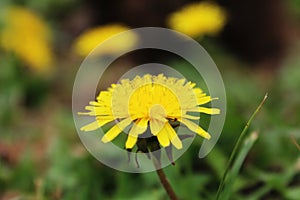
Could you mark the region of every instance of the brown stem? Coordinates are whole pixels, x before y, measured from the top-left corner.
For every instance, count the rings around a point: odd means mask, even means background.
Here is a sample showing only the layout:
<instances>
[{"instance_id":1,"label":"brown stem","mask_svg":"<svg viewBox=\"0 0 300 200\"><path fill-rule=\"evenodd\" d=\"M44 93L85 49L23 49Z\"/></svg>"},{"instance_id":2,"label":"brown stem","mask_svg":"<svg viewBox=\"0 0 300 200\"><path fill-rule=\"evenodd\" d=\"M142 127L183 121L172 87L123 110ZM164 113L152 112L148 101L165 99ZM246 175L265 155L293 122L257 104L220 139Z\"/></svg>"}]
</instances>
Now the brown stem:
<instances>
[{"instance_id":1,"label":"brown stem","mask_svg":"<svg viewBox=\"0 0 300 200\"><path fill-rule=\"evenodd\" d=\"M162 171L160 156L154 154L154 152L150 152L150 155L153 162L154 166L156 170L156 172L160 180L160 181L168 195L170 199L171 200L178 200L178 198L172 187L169 182L163 170Z\"/></svg>"},{"instance_id":2,"label":"brown stem","mask_svg":"<svg viewBox=\"0 0 300 200\"><path fill-rule=\"evenodd\" d=\"M299 150L300 150L300 146L297 142L296 140L292 135L291 137L292 141L294 144L298 149Z\"/></svg>"},{"instance_id":3,"label":"brown stem","mask_svg":"<svg viewBox=\"0 0 300 200\"><path fill-rule=\"evenodd\" d=\"M161 183L166 191L168 195L171 200L178 200L178 198L169 182L165 174L162 169L157 169L156 171Z\"/></svg>"}]
</instances>

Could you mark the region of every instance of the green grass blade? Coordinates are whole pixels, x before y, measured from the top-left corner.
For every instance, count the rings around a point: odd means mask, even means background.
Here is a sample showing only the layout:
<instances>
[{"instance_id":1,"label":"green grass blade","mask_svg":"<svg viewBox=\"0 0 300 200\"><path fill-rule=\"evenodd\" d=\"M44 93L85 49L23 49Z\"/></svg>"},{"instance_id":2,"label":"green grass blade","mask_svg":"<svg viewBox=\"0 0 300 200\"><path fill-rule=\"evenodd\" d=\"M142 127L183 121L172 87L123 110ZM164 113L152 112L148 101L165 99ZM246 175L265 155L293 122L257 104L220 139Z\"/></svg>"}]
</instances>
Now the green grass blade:
<instances>
[{"instance_id":1,"label":"green grass blade","mask_svg":"<svg viewBox=\"0 0 300 200\"><path fill-rule=\"evenodd\" d=\"M235 160L231 169L228 174L228 177L226 181L226 184L220 195L222 198L222 200L226 200L229 199L230 195L232 192L232 190L234 182L238 175L242 165L244 161L250 150L256 141L258 137L258 134L255 132L253 132L245 141Z\"/></svg>"},{"instance_id":2,"label":"green grass blade","mask_svg":"<svg viewBox=\"0 0 300 200\"><path fill-rule=\"evenodd\" d=\"M267 94L266 94L261 102L252 115L248 121L246 125L240 135L237 141L231 154L225 171L220 183L217 193L216 199L218 200L220 199L220 195L225 183L226 178L229 170L233 163L233 161L236 156L238 150L247 132L248 128L250 125L252 121L263 105L264 103L267 98Z\"/></svg>"}]
</instances>

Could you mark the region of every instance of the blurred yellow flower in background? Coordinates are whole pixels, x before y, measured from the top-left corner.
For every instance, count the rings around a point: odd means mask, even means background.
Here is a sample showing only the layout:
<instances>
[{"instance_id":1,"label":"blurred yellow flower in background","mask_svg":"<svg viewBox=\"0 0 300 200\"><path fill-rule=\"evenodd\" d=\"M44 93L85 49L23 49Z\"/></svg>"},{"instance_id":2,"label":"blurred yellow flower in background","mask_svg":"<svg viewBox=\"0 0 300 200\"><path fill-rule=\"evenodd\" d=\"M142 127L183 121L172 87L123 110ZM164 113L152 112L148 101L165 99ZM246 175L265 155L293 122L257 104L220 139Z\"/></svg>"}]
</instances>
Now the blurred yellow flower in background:
<instances>
[{"instance_id":1,"label":"blurred yellow flower in background","mask_svg":"<svg viewBox=\"0 0 300 200\"><path fill-rule=\"evenodd\" d=\"M180 10L171 14L167 20L169 27L175 30L183 33L191 37L199 37L204 35L208 35L212 36L218 33L224 26L226 22L226 14L225 10L216 4L209 2L202 2L198 3L193 3L188 5L184 7Z\"/></svg>"},{"instance_id":2,"label":"blurred yellow flower in background","mask_svg":"<svg viewBox=\"0 0 300 200\"><path fill-rule=\"evenodd\" d=\"M47 71L50 69L53 58L53 54L51 50L50 35L49 30L45 22L37 15L33 12L25 8L15 6L7 9L2 16L3 26L0 30L0 45L5 51L12 52L19 58L28 66L34 70L39 71Z\"/></svg>"},{"instance_id":3,"label":"blurred yellow flower in background","mask_svg":"<svg viewBox=\"0 0 300 200\"><path fill-rule=\"evenodd\" d=\"M127 33L123 36L114 38L114 39L107 43L102 43L106 40L111 37L124 31L130 30L128 29L130 28L120 24L110 24L93 28L92 28L82 33L75 41L73 45L73 49L75 53L83 57L87 56L92 50L100 44L105 45L101 48L95 49L97 54L104 53L108 54L112 54L129 49L135 45L137 41L137 35L132 32Z\"/></svg>"}]
</instances>

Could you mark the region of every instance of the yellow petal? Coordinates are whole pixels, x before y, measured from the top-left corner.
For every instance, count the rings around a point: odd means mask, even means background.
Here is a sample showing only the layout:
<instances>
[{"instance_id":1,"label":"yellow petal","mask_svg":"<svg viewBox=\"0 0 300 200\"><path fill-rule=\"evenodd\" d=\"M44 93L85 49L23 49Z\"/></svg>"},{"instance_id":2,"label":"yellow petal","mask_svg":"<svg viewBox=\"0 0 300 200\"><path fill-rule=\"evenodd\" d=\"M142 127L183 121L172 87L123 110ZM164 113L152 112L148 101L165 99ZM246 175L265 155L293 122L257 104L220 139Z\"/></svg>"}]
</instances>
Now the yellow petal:
<instances>
[{"instance_id":1,"label":"yellow petal","mask_svg":"<svg viewBox=\"0 0 300 200\"><path fill-rule=\"evenodd\" d=\"M128 119L125 119L121 121L111 128L102 138L102 142L106 143L111 141L116 137L128 126L129 126L132 121L132 119L130 118L126 118Z\"/></svg>"},{"instance_id":2,"label":"yellow petal","mask_svg":"<svg viewBox=\"0 0 300 200\"><path fill-rule=\"evenodd\" d=\"M163 128L165 123L160 120L154 119L150 119L150 128L151 132L155 137Z\"/></svg>"},{"instance_id":3,"label":"yellow petal","mask_svg":"<svg viewBox=\"0 0 300 200\"><path fill-rule=\"evenodd\" d=\"M147 128L148 127L148 123L149 119L147 118L143 118L139 121L138 126L141 127Z\"/></svg>"},{"instance_id":4,"label":"yellow petal","mask_svg":"<svg viewBox=\"0 0 300 200\"><path fill-rule=\"evenodd\" d=\"M197 104L200 105L205 104L211 101L213 99L209 96L202 96L204 97L197 98Z\"/></svg>"},{"instance_id":5,"label":"yellow petal","mask_svg":"<svg viewBox=\"0 0 300 200\"><path fill-rule=\"evenodd\" d=\"M199 120L201 118L199 116L195 116L186 114L182 116L183 118L195 120Z\"/></svg>"},{"instance_id":6,"label":"yellow petal","mask_svg":"<svg viewBox=\"0 0 300 200\"><path fill-rule=\"evenodd\" d=\"M164 147L165 147L170 145L170 141L168 135L168 131L165 127L157 134L157 138L160 144ZM168 123L167 121L166 123Z\"/></svg>"},{"instance_id":7,"label":"yellow petal","mask_svg":"<svg viewBox=\"0 0 300 200\"><path fill-rule=\"evenodd\" d=\"M147 127L148 120L149 119L143 118L139 120L135 123L134 124L129 133L130 135L134 136L138 136L140 134L144 133L146 131Z\"/></svg>"},{"instance_id":8,"label":"yellow petal","mask_svg":"<svg viewBox=\"0 0 300 200\"><path fill-rule=\"evenodd\" d=\"M94 111L96 115L112 115L112 111L111 108L107 107L90 106L86 106L85 109L87 110Z\"/></svg>"},{"instance_id":9,"label":"yellow petal","mask_svg":"<svg viewBox=\"0 0 300 200\"><path fill-rule=\"evenodd\" d=\"M179 79L181 80L177 80L177 84L181 86L186 82L186 79Z\"/></svg>"},{"instance_id":10,"label":"yellow petal","mask_svg":"<svg viewBox=\"0 0 300 200\"><path fill-rule=\"evenodd\" d=\"M199 88L194 88L193 91L195 95L202 94L203 94L203 91Z\"/></svg>"},{"instance_id":11,"label":"yellow petal","mask_svg":"<svg viewBox=\"0 0 300 200\"><path fill-rule=\"evenodd\" d=\"M110 115L106 115L104 116L96 116L96 119L100 121L103 120L110 120L111 121L115 119L116 118Z\"/></svg>"},{"instance_id":12,"label":"yellow petal","mask_svg":"<svg viewBox=\"0 0 300 200\"><path fill-rule=\"evenodd\" d=\"M112 97L111 92L107 91L101 91L97 98L98 103L99 102L103 102L109 105L111 104Z\"/></svg>"},{"instance_id":13,"label":"yellow petal","mask_svg":"<svg viewBox=\"0 0 300 200\"><path fill-rule=\"evenodd\" d=\"M181 119L177 119L184 124L192 131L207 139L210 139L211 136L208 134L210 133L208 133L199 126L191 121L187 119L183 119L183 118Z\"/></svg>"},{"instance_id":14,"label":"yellow petal","mask_svg":"<svg viewBox=\"0 0 300 200\"><path fill-rule=\"evenodd\" d=\"M205 104L214 100L217 100L219 98L212 98L209 96L205 96L203 97L198 97L197 100L198 105L200 105Z\"/></svg>"},{"instance_id":15,"label":"yellow petal","mask_svg":"<svg viewBox=\"0 0 300 200\"><path fill-rule=\"evenodd\" d=\"M148 119L144 118L143 118L134 123L134 124L129 133L128 136L127 140L125 145L126 149L131 149L135 145L139 134L141 134L145 132L147 128Z\"/></svg>"},{"instance_id":16,"label":"yellow petal","mask_svg":"<svg viewBox=\"0 0 300 200\"><path fill-rule=\"evenodd\" d=\"M196 84L189 81L187 84L188 85L192 88L196 86Z\"/></svg>"},{"instance_id":17,"label":"yellow petal","mask_svg":"<svg viewBox=\"0 0 300 200\"><path fill-rule=\"evenodd\" d=\"M113 119L111 120L106 120L96 121L89 124L85 126L80 129L82 131L91 131L95 130L108 123L112 121Z\"/></svg>"},{"instance_id":18,"label":"yellow petal","mask_svg":"<svg viewBox=\"0 0 300 200\"><path fill-rule=\"evenodd\" d=\"M168 135L168 136L172 144L178 149L182 149L182 143L174 129L173 129L169 123L166 123L165 126L166 131L167 129Z\"/></svg>"},{"instance_id":19,"label":"yellow petal","mask_svg":"<svg viewBox=\"0 0 300 200\"><path fill-rule=\"evenodd\" d=\"M216 114L220 114L220 109L215 108L211 108L199 107L199 112L208 114L212 115Z\"/></svg>"},{"instance_id":20,"label":"yellow petal","mask_svg":"<svg viewBox=\"0 0 300 200\"><path fill-rule=\"evenodd\" d=\"M89 112L78 112L79 115L84 115L95 116L104 115L108 115L112 116L112 112L110 108L106 107L100 107L90 106L86 106L85 109L91 111Z\"/></svg>"},{"instance_id":21,"label":"yellow petal","mask_svg":"<svg viewBox=\"0 0 300 200\"><path fill-rule=\"evenodd\" d=\"M136 136L128 135L127 140L125 146L126 149L132 149L135 144L136 144L137 140L138 137Z\"/></svg>"},{"instance_id":22,"label":"yellow petal","mask_svg":"<svg viewBox=\"0 0 300 200\"><path fill-rule=\"evenodd\" d=\"M90 101L89 104L93 106L100 106L102 105L98 102L94 101Z\"/></svg>"},{"instance_id":23,"label":"yellow petal","mask_svg":"<svg viewBox=\"0 0 300 200\"><path fill-rule=\"evenodd\" d=\"M82 129L79 130L84 131L92 131L98 129L100 127L101 127L98 122L99 121L95 121L91 123L80 128Z\"/></svg>"},{"instance_id":24,"label":"yellow petal","mask_svg":"<svg viewBox=\"0 0 300 200\"><path fill-rule=\"evenodd\" d=\"M190 108L186 110L189 112L199 112L213 115L216 114L220 114L220 109L214 108L198 107L193 107L195 108ZM189 117L184 117L187 118Z\"/></svg>"}]
</instances>

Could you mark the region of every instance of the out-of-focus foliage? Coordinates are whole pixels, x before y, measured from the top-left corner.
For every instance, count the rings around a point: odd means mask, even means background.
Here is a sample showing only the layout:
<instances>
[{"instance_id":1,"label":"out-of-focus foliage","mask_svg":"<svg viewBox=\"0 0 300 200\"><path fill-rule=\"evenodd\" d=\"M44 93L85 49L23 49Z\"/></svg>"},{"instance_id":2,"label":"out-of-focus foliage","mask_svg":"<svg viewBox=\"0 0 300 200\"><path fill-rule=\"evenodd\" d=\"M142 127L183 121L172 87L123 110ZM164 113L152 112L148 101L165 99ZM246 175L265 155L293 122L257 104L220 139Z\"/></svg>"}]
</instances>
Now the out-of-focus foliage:
<instances>
[{"instance_id":1,"label":"out-of-focus foliage","mask_svg":"<svg viewBox=\"0 0 300 200\"><path fill-rule=\"evenodd\" d=\"M300 18L300 0L291 0L289 1L291 9L297 14L299 20Z\"/></svg>"}]
</instances>

